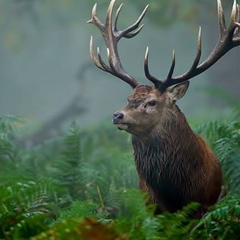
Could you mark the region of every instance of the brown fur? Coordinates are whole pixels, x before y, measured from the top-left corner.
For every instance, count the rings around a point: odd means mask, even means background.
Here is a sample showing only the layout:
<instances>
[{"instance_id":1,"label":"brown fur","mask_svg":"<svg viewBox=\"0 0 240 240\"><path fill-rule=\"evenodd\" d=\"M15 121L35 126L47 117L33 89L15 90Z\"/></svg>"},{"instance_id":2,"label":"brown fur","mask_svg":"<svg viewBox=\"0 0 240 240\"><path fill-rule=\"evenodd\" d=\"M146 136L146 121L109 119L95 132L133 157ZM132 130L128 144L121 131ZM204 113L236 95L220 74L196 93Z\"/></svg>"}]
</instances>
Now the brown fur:
<instances>
[{"instance_id":1,"label":"brown fur","mask_svg":"<svg viewBox=\"0 0 240 240\"><path fill-rule=\"evenodd\" d=\"M145 85L141 85L137 87L137 91L133 91L135 92L129 97L129 100L137 99L148 95L152 90L153 92L154 87L152 86Z\"/></svg>"},{"instance_id":2,"label":"brown fur","mask_svg":"<svg viewBox=\"0 0 240 240\"><path fill-rule=\"evenodd\" d=\"M139 86L129 98L127 106L120 111L125 116L116 125L132 134L132 142L136 166L139 176L139 187L149 194L149 204L157 204L156 214L165 211L174 212L191 202L196 202L200 203L202 207L201 211L216 202L221 191L222 179L222 174L221 167L217 158L201 137L195 134L189 126L184 115L175 104L177 98L181 98L185 93L188 86L183 86L177 87L173 90L169 90L162 94L153 87L147 86ZM154 98L157 102L156 106L148 106L148 102Z\"/></svg>"}]
</instances>

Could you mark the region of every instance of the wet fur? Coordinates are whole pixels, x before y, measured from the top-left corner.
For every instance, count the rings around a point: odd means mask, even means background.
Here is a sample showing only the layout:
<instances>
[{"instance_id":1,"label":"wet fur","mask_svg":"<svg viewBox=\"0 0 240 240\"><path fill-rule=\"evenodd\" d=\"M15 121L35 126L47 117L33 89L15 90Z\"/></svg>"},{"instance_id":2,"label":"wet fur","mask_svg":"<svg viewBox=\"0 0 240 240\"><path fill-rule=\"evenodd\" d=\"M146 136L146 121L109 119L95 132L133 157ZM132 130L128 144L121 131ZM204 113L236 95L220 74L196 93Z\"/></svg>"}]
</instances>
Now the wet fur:
<instances>
[{"instance_id":1,"label":"wet fur","mask_svg":"<svg viewBox=\"0 0 240 240\"><path fill-rule=\"evenodd\" d=\"M191 202L199 202L205 210L207 206L214 204L217 200L221 190L222 180L222 174L220 165L218 160L211 150L200 136L196 135L189 126L184 116L176 105L167 114L167 118L157 126L149 137L149 141L143 141L136 136L132 136L132 142L134 153L136 166L140 179L139 185L142 190L149 193L149 204L157 204L156 214L160 213L164 211L174 212Z\"/></svg>"}]
</instances>

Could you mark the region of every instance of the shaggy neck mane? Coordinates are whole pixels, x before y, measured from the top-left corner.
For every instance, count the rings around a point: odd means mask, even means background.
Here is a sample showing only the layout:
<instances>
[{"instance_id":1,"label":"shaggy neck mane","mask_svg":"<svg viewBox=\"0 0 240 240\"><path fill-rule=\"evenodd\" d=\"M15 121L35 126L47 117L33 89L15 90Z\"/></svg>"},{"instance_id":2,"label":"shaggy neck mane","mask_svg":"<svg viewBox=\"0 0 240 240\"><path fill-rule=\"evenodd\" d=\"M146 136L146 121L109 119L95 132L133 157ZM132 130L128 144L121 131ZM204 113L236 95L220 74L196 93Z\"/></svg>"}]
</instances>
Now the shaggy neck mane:
<instances>
[{"instance_id":1,"label":"shaggy neck mane","mask_svg":"<svg viewBox=\"0 0 240 240\"><path fill-rule=\"evenodd\" d=\"M200 147L197 137L188 124L185 117L176 105L173 110L168 113L168 117L163 124L162 121L149 136L150 137L144 140L136 136L132 136L132 143L134 151L135 160L137 169L140 176L147 180L156 179L160 179L163 174L167 175L169 170L174 171L180 163L181 165L186 161L191 161L193 165L195 160L198 165L198 161L191 156L195 156ZM183 160L183 156L187 156Z\"/></svg>"}]
</instances>

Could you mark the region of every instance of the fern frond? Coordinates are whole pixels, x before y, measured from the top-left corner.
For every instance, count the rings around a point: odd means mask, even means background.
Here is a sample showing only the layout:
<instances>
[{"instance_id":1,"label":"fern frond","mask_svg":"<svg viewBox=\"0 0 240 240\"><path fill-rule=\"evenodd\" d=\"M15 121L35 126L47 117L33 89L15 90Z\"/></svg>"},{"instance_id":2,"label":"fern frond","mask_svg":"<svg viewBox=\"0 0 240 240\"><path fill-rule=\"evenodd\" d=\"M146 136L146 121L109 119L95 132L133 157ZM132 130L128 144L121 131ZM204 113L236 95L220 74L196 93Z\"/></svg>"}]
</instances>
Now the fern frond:
<instances>
[{"instance_id":1,"label":"fern frond","mask_svg":"<svg viewBox=\"0 0 240 240\"><path fill-rule=\"evenodd\" d=\"M11 115L5 115L4 117L3 115L0 121L0 139L5 139L9 137L10 136L15 136L21 134L25 134L28 130L30 126L30 123L25 119L20 117L16 117Z\"/></svg>"},{"instance_id":2,"label":"fern frond","mask_svg":"<svg viewBox=\"0 0 240 240\"><path fill-rule=\"evenodd\" d=\"M240 230L240 221L239 223L240 215L240 204L239 199L231 198L222 200L220 203L215 206L213 210L207 213L199 222L192 231L192 234L199 237L199 236L204 237L208 239L208 236L212 236L216 239L236 239L236 236L239 236ZM205 231L199 231L204 228Z\"/></svg>"},{"instance_id":3,"label":"fern frond","mask_svg":"<svg viewBox=\"0 0 240 240\"><path fill-rule=\"evenodd\" d=\"M6 182L5 183L1 183L0 188L1 195L0 204L0 223L1 227L0 232L0 236L13 235L19 231L19 227L26 221L30 218L34 218L39 215L46 214L52 219L56 217L57 212L52 210L53 207L56 203L55 194L55 190L54 185L51 180L44 179L46 180L20 182L16 182L15 184Z\"/></svg>"},{"instance_id":4,"label":"fern frond","mask_svg":"<svg viewBox=\"0 0 240 240\"><path fill-rule=\"evenodd\" d=\"M53 176L58 182L58 183L67 188L69 193L73 198L84 197L85 185L82 176L82 163L83 161L81 151L81 147L80 130L74 121L70 127L68 135L64 138L63 143L63 149L60 157L54 166L55 170Z\"/></svg>"}]
</instances>

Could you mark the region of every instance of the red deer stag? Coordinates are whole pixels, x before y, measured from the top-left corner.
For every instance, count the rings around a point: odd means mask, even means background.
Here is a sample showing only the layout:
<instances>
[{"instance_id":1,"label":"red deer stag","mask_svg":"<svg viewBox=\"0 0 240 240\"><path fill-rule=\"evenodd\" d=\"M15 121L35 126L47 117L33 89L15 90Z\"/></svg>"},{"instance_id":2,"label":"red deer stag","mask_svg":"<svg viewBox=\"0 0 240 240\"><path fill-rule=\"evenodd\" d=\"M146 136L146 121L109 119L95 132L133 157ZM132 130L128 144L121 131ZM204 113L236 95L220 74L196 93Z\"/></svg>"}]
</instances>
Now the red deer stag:
<instances>
[{"instance_id":1,"label":"red deer stag","mask_svg":"<svg viewBox=\"0 0 240 240\"><path fill-rule=\"evenodd\" d=\"M240 25L239 20L240 16L239 5L234 2L231 14L230 27L226 27L221 1L218 0L218 19L220 27L220 39L214 49L208 57L203 63L199 64L201 53L201 27L199 31L197 45L197 54L190 69L182 75L173 78L173 73L175 65L175 55L173 51L172 63L166 80L160 80L150 74L148 64L149 51L147 47L144 62L144 68L146 76L154 85L141 85L123 69L119 56L117 44L121 38L131 38L137 35L141 30L143 25L139 26L147 10L147 5L135 23L123 30L117 30L117 23L122 4L117 10L114 19L112 16L115 0L112 0L107 11L106 21L103 25L97 16L97 5L95 4L92 11L92 18L87 22L94 24L100 31L106 43L108 56L109 66L104 62L97 47L97 57L94 53L92 36L90 42L90 55L95 65L102 70L112 74L130 85L134 90L133 94L129 97L127 105L121 110L113 114L113 122L118 129L128 131L132 136L132 142L136 166L139 177L139 185L141 189L149 194L149 203L157 205L155 215L164 211L174 212L191 202L197 202L201 204L200 216L206 210L208 206L216 203L221 190L222 180L222 172L220 164L217 158L203 139L192 131L185 117L176 104L176 101L184 96L188 88L189 84L188 80L200 74L209 68L231 49L240 44Z\"/></svg>"}]
</instances>

